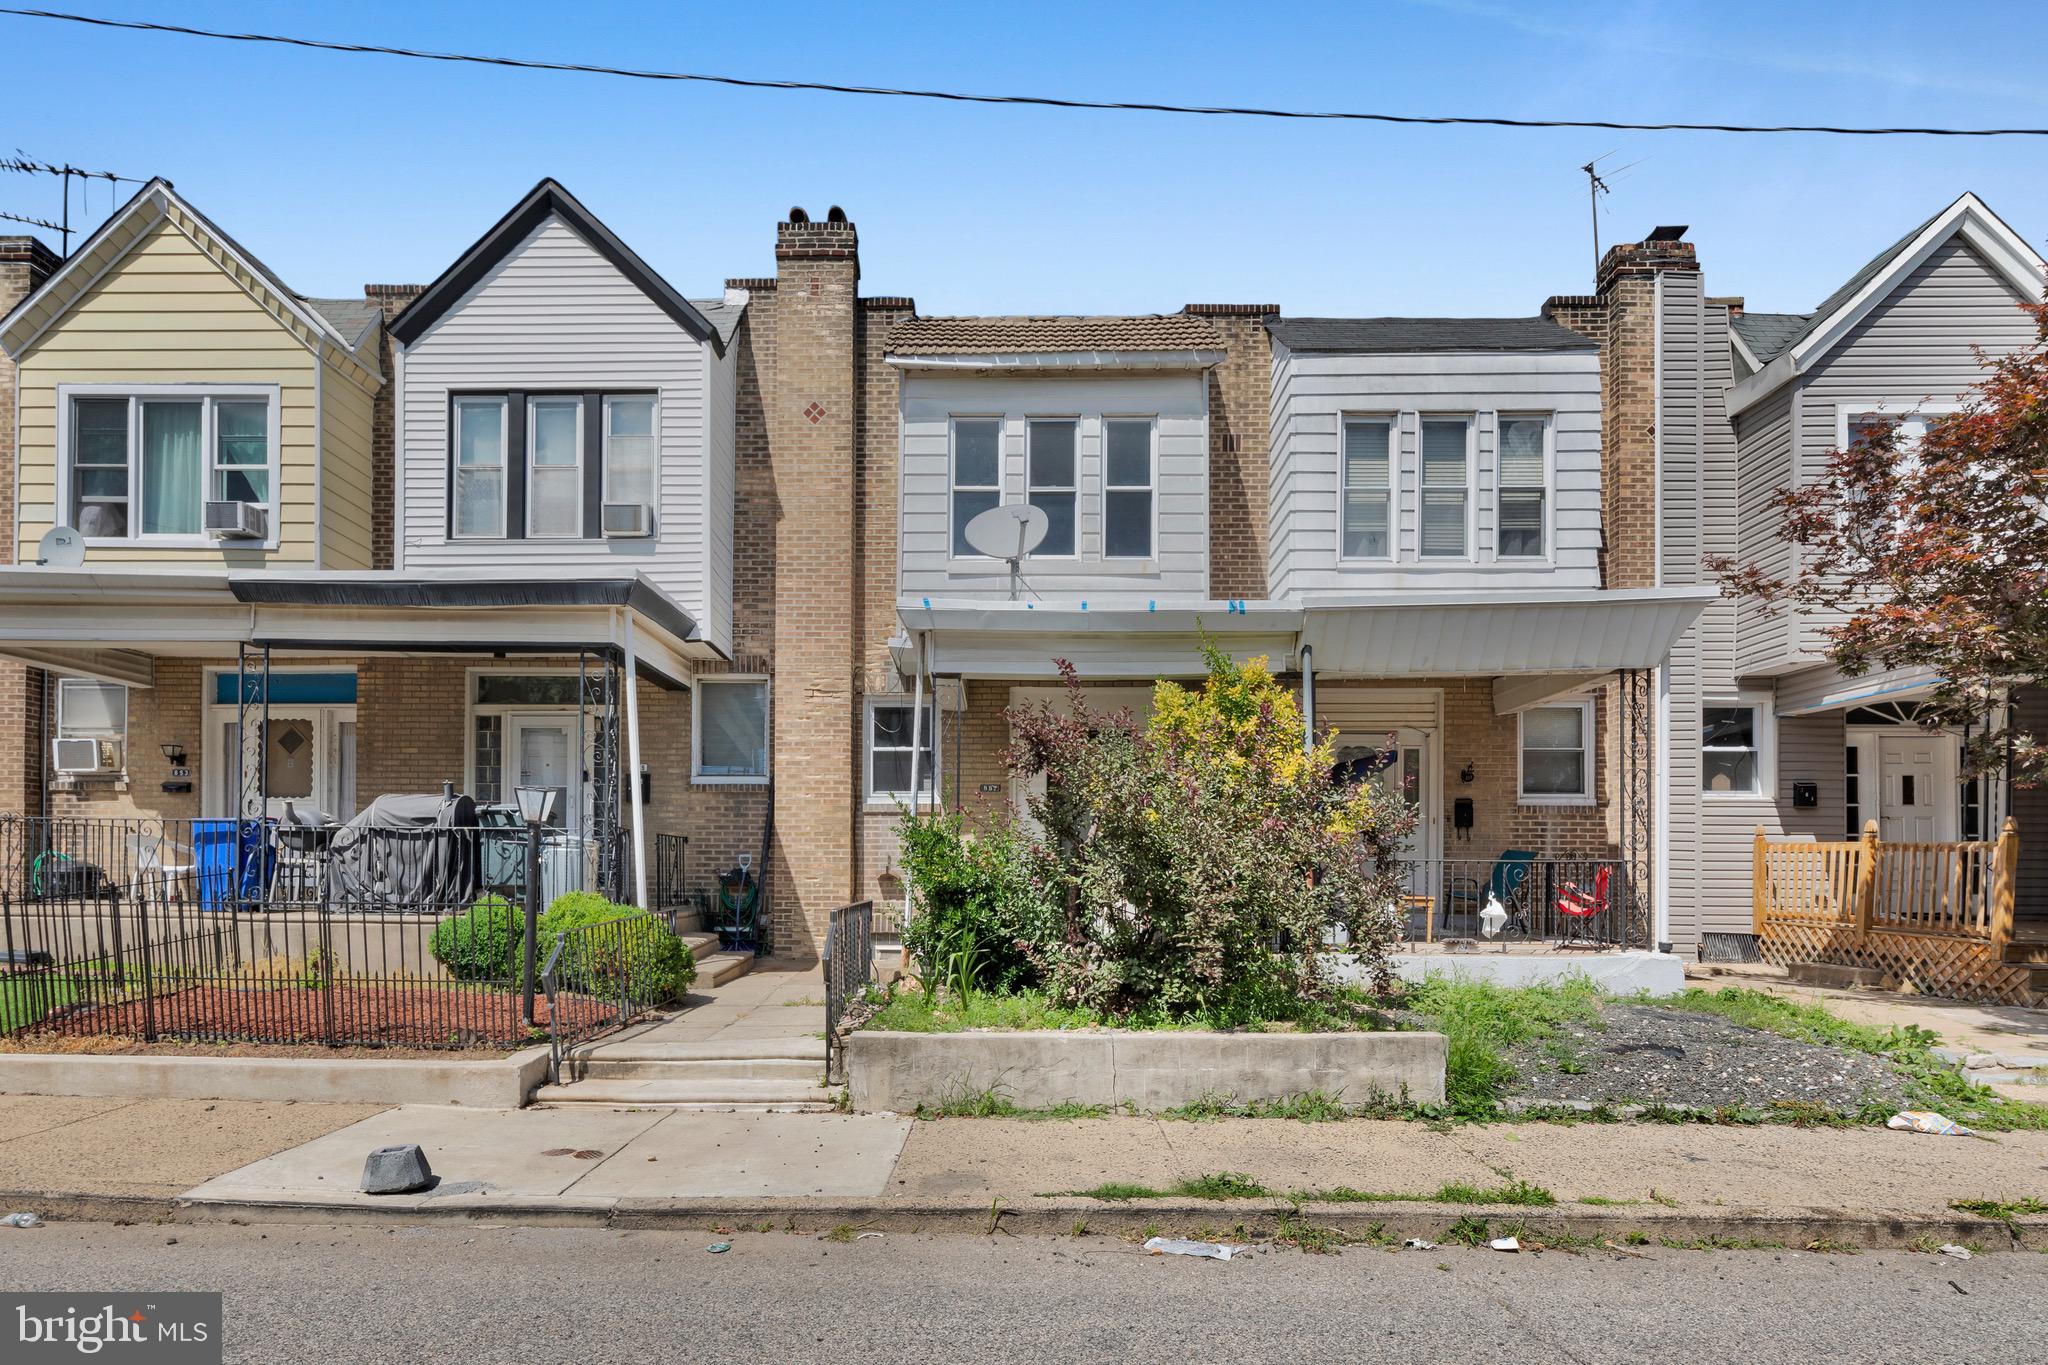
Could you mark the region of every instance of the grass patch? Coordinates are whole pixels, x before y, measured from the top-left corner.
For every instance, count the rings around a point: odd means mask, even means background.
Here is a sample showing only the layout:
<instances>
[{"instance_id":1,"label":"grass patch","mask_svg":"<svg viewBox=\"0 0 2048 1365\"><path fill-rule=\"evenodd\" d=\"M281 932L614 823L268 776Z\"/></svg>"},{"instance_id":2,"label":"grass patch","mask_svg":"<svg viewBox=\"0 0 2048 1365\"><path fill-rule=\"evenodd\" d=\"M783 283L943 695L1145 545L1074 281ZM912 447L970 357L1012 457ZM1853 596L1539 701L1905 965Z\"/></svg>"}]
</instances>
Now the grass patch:
<instances>
[{"instance_id":1,"label":"grass patch","mask_svg":"<svg viewBox=\"0 0 2048 1365\"><path fill-rule=\"evenodd\" d=\"M1632 1207L1640 1205L1640 1201L1629 1199L1619 1199L1597 1196L1583 1196L1578 1198L1576 1202L1583 1205L1599 1207Z\"/></svg>"},{"instance_id":2,"label":"grass patch","mask_svg":"<svg viewBox=\"0 0 2048 1365\"><path fill-rule=\"evenodd\" d=\"M1960 1200L1951 1202L1950 1209L2003 1223L2014 1238L2018 1240L2019 1230L2016 1220L2020 1217L2048 1213L2048 1204L2036 1198L2028 1197L2009 1201L1979 1200Z\"/></svg>"},{"instance_id":3,"label":"grass patch","mask_svg":"<svg viewBox=\"0 0 2048 1365\"><path fill-rule=\"evenodd\" d=\"M39 1022L49 1014L72 1004L76 999L76 986L69 979L54 975L30 975L0 978L0 1033L11 1033Z\"/></svg>"},{"instance_id":4,"label":"grass patch","mask_svg":"<svg viewBox=\"0 0 2048 1365\"><path fill-rule=\"evenodd\" d=\"M1508 988L1489 982L1433 976L1411 990L1404 1001L1407 1008L1428 1018L1447 1037L1446 1104L1452 1114L1465 1119L1486 1120L1498 1117L1500 1103L1518 1075L1505 1054L1522 1043L1553 1043L1564 1024L1599 1027L1600 991L1589 981L1579 978L1553 984ZM1558 1044L1553 1055L1564 1054L1563 1044Z\"/></svg>"},{"instance_id":5,"label":"grass patch","mask_svg":"<svg viewBox=\"0 0 2048 1365\"><path fill-rule=\"evenodd\" d=\"M860 1027L879 1030L944 1034L971 1030L1054 1031L1089 1029L1219 1031L1372 1031L1393 1027L1374 1001L1362 992L1348 989L1327 1001L1291 999L1259 1016L1200 1013L1182 1016L1146 1013L1116 1016L1094 1010L1059 1005L1043 992L1026 989L1014 992L975 991L964 998L952 991L891 990L869 994L876 1008Z\"/></svg>"},{"instance_id":6,"label":"grass patch","mask_svg":"<svg viewBox=\"0 0 2048 1365\"><path fill-rule=\"evenodd\" d=\"M1207 1121L1227 1117L1276 1118L1307 1122L1332 1122L1374 1111L1374 1107L1352 1108L1344 1104L1341 1094L1316 1090L1274 1100L1238 1102L1234 1096L1210 1094L1192 1103L1160 1112L1156 1117L1185 1121Z\"/></svg>"},{"instance_id":7,"label":"grass patch","mask_svg":"<svg viewBox=\"0 0 2048 1365\"><path fill-rule=\"evenodd\" d=\"M1545 1207L1553 1206L1558 1202L1550 1190L1518 1179L1505 1184L1487 1187L1477 1187L1460 1183L1445 1183L1432 1197L1436 1202L1467 1205L1511 1205Z\"/></svg>"},{"instance_id":8,"label":"grass patch","mask_svg":"<svg viewBox=\"0 0 2048 1365\"><path fill-rule=\"evenodd\" d=\"M1488 1220L1471 1215L1463 1215L1447 1227L1442 1235L1442 1240L1470 1247L1482 1246L1492 1239Z\"/></svg>"},{"instance_id":9,"label":"grass patch","mask_svg":"<svg viewBox=\"0 0 2048 1365\"><path fill-rule=\"evenodd\" d=\"M1175 1188L1175 1193L1186 1197L1215 1200L1270 1197L1272 1192L1247 1173L1226 1171L1197 1177L1180 1182Z\"/></svg>"},{"instance_id":10,"label":"grass patch","mask_svg":"<svg viewBox=\"0 0 2048 1365\"><path fill-rule=\"evenodd\" d=\"M2008 1099L1967 1079L1953 1067L1932 1054L1940 1039L1933 1032L1914 1026L1880 1028L1844 1020L1822 1006L1751 989L1730 987L1712 991L1696 987L1657 1003L1661 1006L1717 1015L1739 1025L1814 1044L1838 1047L1885 1058L1905 1080L1908 1106L1935 1109L1968 1126L1995 1131L2048 1130L2048 1104ZM1875 1102L1849 1119L1874 1124L1889 1116L1890 1105ZM1779 1117L1812 1124L1818 1120L1809 1110L1793 1106Z\"/></svg>"}]
</instances>

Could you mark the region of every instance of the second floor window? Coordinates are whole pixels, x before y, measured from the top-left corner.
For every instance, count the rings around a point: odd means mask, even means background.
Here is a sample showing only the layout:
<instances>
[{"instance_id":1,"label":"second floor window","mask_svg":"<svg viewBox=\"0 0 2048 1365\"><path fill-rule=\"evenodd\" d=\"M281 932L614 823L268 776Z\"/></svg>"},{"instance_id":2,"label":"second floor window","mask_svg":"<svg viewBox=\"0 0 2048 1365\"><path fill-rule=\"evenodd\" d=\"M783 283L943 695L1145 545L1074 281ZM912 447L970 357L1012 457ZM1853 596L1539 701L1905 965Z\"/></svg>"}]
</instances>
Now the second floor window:
<instances>
[{"instance_id":1,"label":"second floor window","mask_svg":"<svg viewBox=\"0 0 2048 1365\"><path fill-rule=\"evenodd\" d=\"M661 459L659 401L652 393L525 393L514 391L455 395L451 405L449 535L456 539L594 539L601 535L600 503L626 503L658 508Z\"/></svg>"},{"instance_id":2,"label":"second floor window","mask_svg":"<svg viewBox=\"0 0 2048 1365\"><path fill-rule=\"evenodd\" d=\"M1155 501L1153 445L1154 424L1150 418L1107 418L1104 422L1104 520L1103 553L1105 558L1148 558L1152 557Z\"/></svg>"},{"instance_id":3,"label":"second floor window","mask_svg":"<svg viewBox=\"0 0 2048 1365\"><path fill-rule=\"evenodd\" d=\"M1077 488L1077 423L1072 420L1033 419L1028 425L1028 501L1045 512L1048 520L1047 534L1035 552L1039 556L1073 556L1076 549L1075 531Z\"/></svg>"},{"instance_id":4,"label":"second floor window","mask_svg":"<svg viewBox=\"0 0 2048 1365\"><path fill-rule=\"evenodd\" d=\"M1386 419L1347 419L1343 426L1343 457L1342 557L1350 559L1391 559L1391 422Z\"/></svg>"},{"instance_id":5,"label":"second floor window","mask_svg":"<svg viewBox=\"0 0 2048 1365\"><path fill-rule=\"evenodd\" d=\"M975 515L1001 504L1000 419L990 418L959 418L952 423L951 482L952 554L958 558L978 555L966 540L965 528Z\"/></svg>"},{"instance_id":6,"label":"second floor window","mask_svg":"<svg viewBox=\"0 0 2048 1365\"><path fill-rule=\"evenodd\" d=\"M1498 421L1498 521L1496 557L1541 559L1546 556L1547 494L1547 422L1541 417L1502 415Z\"/></svg>"},{"instance_id":7,"label":"second floor window","mask_svg":"<svg viewBox=\"0 0 2048 1365\"><path fill-rule=\"evenodd\" d=\"M207 500L270 503L272 494L274 443L271 397L243 392L202 393L180 390L176 393L76 396L69 399L69 517L85 537L103 539L171 536L198 537L203 532L202 505Z\"/></svg>"},{"instance_id":8,"label":"second floor window","mask_svg":"<svg viewBox=\"0 0 2048 1365\"><path fill-rule=\"evenodd\" d=\"M1464 419L1424 418L1421 423L1420 476L1420 557L1425 558L1468 558L1467 539L1469 481L1469 422Z\"/></svg>"}]
</instances>

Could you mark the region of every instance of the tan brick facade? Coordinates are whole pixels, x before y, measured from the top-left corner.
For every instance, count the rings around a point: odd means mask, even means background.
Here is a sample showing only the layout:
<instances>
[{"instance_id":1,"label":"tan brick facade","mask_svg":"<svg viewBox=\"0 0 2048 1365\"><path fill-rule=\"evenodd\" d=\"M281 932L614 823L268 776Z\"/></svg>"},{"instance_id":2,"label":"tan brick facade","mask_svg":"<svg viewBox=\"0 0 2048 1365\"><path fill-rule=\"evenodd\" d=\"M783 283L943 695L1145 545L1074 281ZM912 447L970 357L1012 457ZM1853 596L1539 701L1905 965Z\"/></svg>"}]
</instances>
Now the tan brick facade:
<instances>
[{"instance_id":1,"label":"tan brick facade","mask_svg":"<svg viewBox=\"0 0 2048 1365\"><path fill-rule=\"evenodd\" d=\"M394 405L397 387L394 381L393 341L387 329L390 321L425 290L423 285L365 285L365 297L380 307L386 328L380 329L378 364L385 381L376 392L373 405L371 482L371 568L388 569L395 566L395 484L396 470Z\"/></svg>"},{"instance_id":2,"label":"tan brick facade","mask_svg":"<svg viewBox=\"0 0 2048 1365\"><path fill-rule=\"evenodd\" d=\"M1271 336L1264 321L1280 312L1276 305L1191 304L1182 311L1203 317L1224 341L1228 357L1207 376L1209 408L1209 592L1217 600L1258 600L1267 597L1272 359Z\"/></svg>"}]
</instances>

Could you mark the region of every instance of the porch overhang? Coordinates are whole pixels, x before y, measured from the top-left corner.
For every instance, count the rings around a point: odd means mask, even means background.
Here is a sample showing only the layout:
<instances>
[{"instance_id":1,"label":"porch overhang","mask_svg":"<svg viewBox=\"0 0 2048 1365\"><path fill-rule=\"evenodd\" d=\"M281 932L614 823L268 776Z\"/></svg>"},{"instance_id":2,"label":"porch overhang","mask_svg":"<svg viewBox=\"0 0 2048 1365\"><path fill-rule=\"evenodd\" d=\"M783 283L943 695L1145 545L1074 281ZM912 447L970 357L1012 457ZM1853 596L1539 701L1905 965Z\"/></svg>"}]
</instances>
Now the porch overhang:
<instances>
[{"instance_id":1,"label":"porch overhang","mask_svg":"<svg viewBox=\"0 0 2048 1365\"><path fill-rule=\"evenodd\" d=\"M303 651L357 651L422 655L480 653L571 653L586 649L623 649L630 620L638 663L659 682L687 686L695 659L717 657L685 610L639 574L526 579L443 573L430 578L388 571L312 574L279 571L63 570L26 566L0 570L0 656L85 676L109 676L135 656L220 654L244 645Z\"/></svg>"},{"instance_id":2,"label":"porch overhang","mask_svg":"<svg viewBox=\"0 0 2048 1365\"><path fill-rule=\"evenodd\" d=\"M1719 594L1718 589L1688 587L1614 590L1549 590L1493 592L1405 592L1322 599L1303 608L1301 643L1311 648L1318 676L1396 677L1602 674L1662 666L1674 644Z\"/></svg>"},{"instance_id":3,"label":"porch overhang","mask_svg":"<svg viewBox=\"0 0 2048 1365\"><path fill-rule=\"evenodd\" d=\"M1042 679L1059 677L1056 660L1068 660L1083 679L1141 679L1203 676L1202 642L1205 635L1237 659L1265 656L1276 671L1293 668L1301 616L1300 609L1271 602L1216 601L1186 606L1093 608L1077 603L969 602L928 599L897 611L907 634L890 644L896 667L907 676L916 669L916 641L928 642L927 668L934 674L989 679Z\"/></svg>"},{"instance_id":4,"label":"porch overhang","mask_svg":"<svg viewBox=\"0 0 2048 1365\"><path fill-rule=\"evenodd\" d=\"M1941 682L1940 676L1929 668L1905 668L1875 671L1857 677L1846 676L1830 665L1821 665L1777 678L1775 713L1780 717L1803 717L1877 703L1917 701L1930 695Z\"/></svg>"}]
</instances>

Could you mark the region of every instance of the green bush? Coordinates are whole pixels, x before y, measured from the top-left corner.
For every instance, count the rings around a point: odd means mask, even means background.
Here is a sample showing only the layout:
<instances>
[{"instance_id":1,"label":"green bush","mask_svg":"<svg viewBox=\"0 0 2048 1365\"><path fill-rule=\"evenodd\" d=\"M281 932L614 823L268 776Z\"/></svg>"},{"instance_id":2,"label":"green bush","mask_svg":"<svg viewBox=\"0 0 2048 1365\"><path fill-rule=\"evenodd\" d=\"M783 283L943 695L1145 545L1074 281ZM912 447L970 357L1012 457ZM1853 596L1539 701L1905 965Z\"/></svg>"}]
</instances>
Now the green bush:
<instances>
[{"instance_id":1,"label":"green bush","mask_svg":"<svg viewBox=\"0 0 2048 1365\"><path fill-rule=\"evenodd\" d=\"M959 814L925 813L905 817L900 828L903 862L915 903L903 933L904 945L928 985L943 982L950 989L1015 991L1038 985L1041 972L1032 955L1058 931L1057 908L1031 874L1027 844L1011 826L1002 823L977 833L968 833Z\"/></svg>"},{"instance_id":2,"label":"green bush","mask_svg":"<svg viewBox=\"0 0 2048 1365\"><path fill-rule=\"evenodd\" d=\"M557 898L540 917L540 943L550 952L558 934L568 934L557 968L557 979L567 991L616 998L623 992L638 1003L659 1003L678 998L696 978L696 966L690 948L659 919L637 907L615 903L594 892L571 892Z\"/></svg>"},{"instance_id":3,"label":"green bush","mask_svg":"<svg viewBox=\"0 0 2048 1365\"><path fill-rule=\"evenodd\" d=\"M430 944L431 953L459 980L493 980L516 976L523 933L522 912L503 896L487 895L476 900L465 912L439 922L435 927Z\"/></svg>"}]
</instances>

